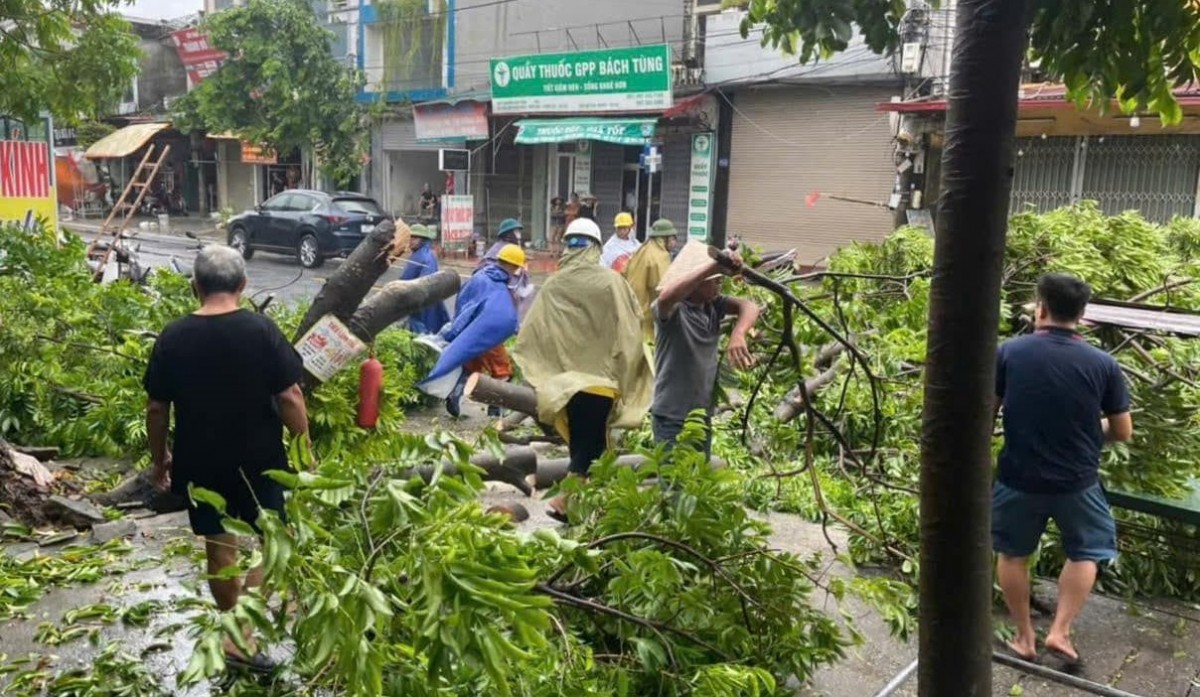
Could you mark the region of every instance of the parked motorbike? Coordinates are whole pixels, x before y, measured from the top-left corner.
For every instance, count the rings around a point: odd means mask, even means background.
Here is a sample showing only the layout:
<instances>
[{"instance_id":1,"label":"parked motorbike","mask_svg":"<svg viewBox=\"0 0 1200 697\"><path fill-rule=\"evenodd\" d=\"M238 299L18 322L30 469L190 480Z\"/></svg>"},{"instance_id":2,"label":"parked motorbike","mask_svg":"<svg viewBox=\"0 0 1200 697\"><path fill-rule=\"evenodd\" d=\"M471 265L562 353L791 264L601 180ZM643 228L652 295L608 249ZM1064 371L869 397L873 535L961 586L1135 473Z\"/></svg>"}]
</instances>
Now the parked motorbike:
<instances>
[{"instance_id":1,"label":"parked motorbike","mask_svg":"<svg viewBox=\"0 0 1200 697\"><path fill-rule=\"evenodd\" d=\"M145 285L152 270L148 265L143 264L140 258L140 243L131 246L123 233L114 240L103 240L95 246L92 257L87 260L94 275L99 269L106 254L108 259L99 280L106 284L119 279L125 279L140 285Z\"/></svg>"}]
</instances>

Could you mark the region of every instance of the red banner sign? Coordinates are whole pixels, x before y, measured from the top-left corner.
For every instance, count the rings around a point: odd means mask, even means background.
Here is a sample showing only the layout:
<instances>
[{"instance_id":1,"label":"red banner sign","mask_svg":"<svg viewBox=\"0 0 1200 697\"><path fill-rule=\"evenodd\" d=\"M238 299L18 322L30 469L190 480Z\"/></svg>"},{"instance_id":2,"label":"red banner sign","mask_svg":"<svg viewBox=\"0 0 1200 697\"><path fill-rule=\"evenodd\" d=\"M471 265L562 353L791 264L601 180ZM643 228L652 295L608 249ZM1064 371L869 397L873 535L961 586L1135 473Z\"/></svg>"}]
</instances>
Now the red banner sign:
<instances>
[{"instance_id":1,"label":"red banner sign","mask_svg":"<svg viewBox=\"0 0 1200 697\"><path fill-rule=\"evenodd\" d=\"M188 75L189 91L217 70L222 62L227 58L227 54L210 46L206 35L198 29L190 28L171 33L172 41Z\"/></svg>"},{"instance_id":2,"label":"red banner sign","mask_svg":"<svg viewBox=\"0 0 1200 697\"><path fill-rule=\"evenodd\" d=\"M43 142L0 141L0 196L7 198L44 198L50 196L50 162L47 144Z\"/></svg>"},{"instance_id":3,"label":"red banner sign","mask_svg":"<svg viewBox=\"0 0 1200 697\"><path fill-rule=\"evenodd\" d=\"M418 105L413 108L416 137L418 141L471 140L487 140L490 136L485 103L471 101L464 101L453 105L445 104Z\"/></svg>"}]
</instances>

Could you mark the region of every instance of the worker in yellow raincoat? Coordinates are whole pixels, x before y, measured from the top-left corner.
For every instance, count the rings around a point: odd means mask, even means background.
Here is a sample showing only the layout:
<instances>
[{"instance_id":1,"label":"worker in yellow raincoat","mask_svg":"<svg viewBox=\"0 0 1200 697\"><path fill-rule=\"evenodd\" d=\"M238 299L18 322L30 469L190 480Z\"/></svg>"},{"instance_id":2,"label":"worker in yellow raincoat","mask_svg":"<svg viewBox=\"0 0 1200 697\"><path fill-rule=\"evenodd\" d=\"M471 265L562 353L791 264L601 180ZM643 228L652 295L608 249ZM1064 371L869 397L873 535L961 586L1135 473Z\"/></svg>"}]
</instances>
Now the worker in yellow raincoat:
<instances>
[{"instance_id":1,"label":"worker in yellow raincoat","mask_svg":"<svg viewBox=\"0 0 1200 697\"><path fill-rule=\"evenodd\" d=\"M574 476L587 477L591 464L608 449L609 428L635 428L643 422L652 394L651 369L641 336L641 319L637 297L622 276L599 264L602 238L596 222L582 218L570 223L565 233L565 248L557 273L545 283L522 324L512 356L525 379L537 393L539 422L554 426L568 443L570 455L569 473ZM566 501L562 496L551 501L549 514L557 520L566 521Z\"/></svg>"},{"instance_id":2,"label":"worker in yellow raincoat","mask_svg":"<svg viewBox=\"0 0 1200 697\"><path fill-rule=\"evenodd\" d=\"M670 220L661 219L653 223L649 232L647 242L634 252L624 270L624 275L637 297L642 317L641 324L644 341L652 343L655 337L655 327L650 305L658 297L658 288L671 263L671 254L677 243L677 229Z\"/></svg>"}]
</instances>

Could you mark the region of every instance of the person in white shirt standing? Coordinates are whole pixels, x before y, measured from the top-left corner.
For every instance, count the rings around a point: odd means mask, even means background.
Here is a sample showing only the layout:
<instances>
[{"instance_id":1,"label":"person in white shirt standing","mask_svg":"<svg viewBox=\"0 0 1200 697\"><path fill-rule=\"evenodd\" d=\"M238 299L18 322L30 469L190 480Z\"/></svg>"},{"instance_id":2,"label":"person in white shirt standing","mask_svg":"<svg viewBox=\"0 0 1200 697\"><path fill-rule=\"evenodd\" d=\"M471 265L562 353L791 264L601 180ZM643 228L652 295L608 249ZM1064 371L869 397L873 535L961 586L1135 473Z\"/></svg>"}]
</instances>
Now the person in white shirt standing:
<instances>
[{"instance_id":1,"label":"person in white shirt standing","mask_svg":"<svg viewBox=\"0 0 1200 697\"><path fill-rule=\"evenodd\" d=\"M621 212L616 216L614 224L616 229L616 234L610 238L604 245L601 257L601 264L606 267L622 273L631 256L641 245L632 233L634 222L632 215L627 212Z\"/></svg>"}]
</instances>

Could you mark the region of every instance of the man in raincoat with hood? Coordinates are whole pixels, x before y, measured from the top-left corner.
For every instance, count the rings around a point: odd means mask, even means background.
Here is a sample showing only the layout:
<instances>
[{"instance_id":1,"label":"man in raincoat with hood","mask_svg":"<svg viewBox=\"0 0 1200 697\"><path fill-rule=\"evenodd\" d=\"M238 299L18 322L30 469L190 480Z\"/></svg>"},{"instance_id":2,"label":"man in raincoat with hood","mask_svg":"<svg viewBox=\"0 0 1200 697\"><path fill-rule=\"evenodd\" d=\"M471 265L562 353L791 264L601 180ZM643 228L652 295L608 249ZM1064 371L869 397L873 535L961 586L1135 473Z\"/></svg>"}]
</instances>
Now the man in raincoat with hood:
<instances>
[{"instance_id":1,"label":"man in raincoat with hood","mask_svg":"<svg viewBox=\"0 0 1200 697\"><path fill-rule=\"evenodd\" d=\"M524 268L526 261L524 251L516 245L507 245L499 251L496 262L481 269L473 275L460 292L453 322L441 332L440 337L446 344L435 366L418 387L430 394L446 397L446 408L449 414L456 417L460 415L460 401L467 376L475 372L483 372L503 381L511 378L514 370L503 343L516 333L519 325L516 305L510 287L514 279ZM438 386L452 384L447 394ZM456 377L451 384L450 376Z\"/></svg>"},{"instance_id":2,"label":"man in raincoat with hood","mask_svg":"<svg viewBox=\"0 0 1200 697\"><path fill-rule=\"evenodd\" d=\"M436 237L436 231L424 225L419 224L411 226L410 249L411 253L401 276L402 281L416 280L439 272L439 263L433 248L433 241ZM418 335L437 333L451 320L443 302L439 301L408 318L407 325L411 332Z\"/></svg>"},{"instance_id":3,"label":"man in raincoat with hood","mask_svg":"<svg viewBox=\"0 0 1200 697\"><path fill-rule=\"evenodd\" d=\"M671 221L663 219L654 222L649 231L647 242L634 253L625 268L624 275L637 297L641 313L641 326L644 340L653 343L655 336L655 325L650 305L658 297L658 288L671 263L671 254L677 244L677 230Z\"/></svg>"},{"instance_id":4,"label":"man in raincoat with hood","mask_svg":"<svg viewBox=\"0 0 1200 697\"><path fill-rule=\"evenodd\" d=\"M566 247L556 274L543 285L518 334L514 357L525 379L537 392L538 421L555 427L568 443L570 458L569 473L586 478L592 464L608 447L609 428L633 428L641 424L650 402L652 385L651 372L641 335L638 301L628 283L617 273L600 265L601 233L594 221L578 218L564 232ZM561 497L550 501L550 515L560 521L566 518L566 501Z\"/></svg>"}]
</instances>

